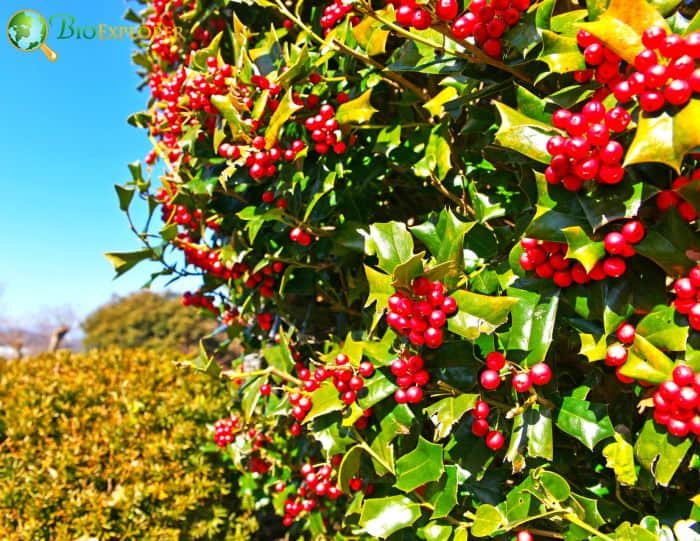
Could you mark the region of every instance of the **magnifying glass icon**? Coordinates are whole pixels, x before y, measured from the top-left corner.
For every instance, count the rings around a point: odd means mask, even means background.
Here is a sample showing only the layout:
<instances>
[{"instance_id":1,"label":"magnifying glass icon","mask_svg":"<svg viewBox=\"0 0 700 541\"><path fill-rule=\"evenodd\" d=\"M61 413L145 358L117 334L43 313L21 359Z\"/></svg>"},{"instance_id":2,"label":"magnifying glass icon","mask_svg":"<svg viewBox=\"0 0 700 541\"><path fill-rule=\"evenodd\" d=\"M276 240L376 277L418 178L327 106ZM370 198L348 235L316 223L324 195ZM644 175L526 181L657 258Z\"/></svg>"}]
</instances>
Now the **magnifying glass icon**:
<instances>
[{"instance_id":1,"label":"magnifying glass icon","mask_svg":"<svg viewBox=\"0 0 700 541\"><path fill-rule=\"evenodd\" d=\"M48 36L48 25L45 18L38 12L30 9L24 9L13 14L10 18L7 27L7 35L10 42L14 47L23 52L32 52L39 49L43 52L50 61L56 61L58 56L45 42Z\"/></svg>"}]
</instances>

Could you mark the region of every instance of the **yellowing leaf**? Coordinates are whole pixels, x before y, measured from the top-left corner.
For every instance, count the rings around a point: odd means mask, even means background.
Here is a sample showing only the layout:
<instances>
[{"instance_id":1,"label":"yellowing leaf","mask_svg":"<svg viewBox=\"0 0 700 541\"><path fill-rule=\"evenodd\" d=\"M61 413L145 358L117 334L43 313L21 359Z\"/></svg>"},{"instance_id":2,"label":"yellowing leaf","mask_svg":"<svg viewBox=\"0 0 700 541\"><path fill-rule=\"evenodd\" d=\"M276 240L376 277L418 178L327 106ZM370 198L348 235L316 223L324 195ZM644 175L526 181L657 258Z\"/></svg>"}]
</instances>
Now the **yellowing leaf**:
<instances>
[{"instance_id":1,"label":"yellowing leaf","mask_svg":"<svg viewBox=\"0 0 700 541\"><path fill-rule=\"evenodd\" d=\"M581 24L581 27L598 37L607 46L629 63L633 63L636 55L644 48L641 42L641 34L649 27L658 26L663 28L670 33L670 28L660 13L645 0L611 0L609 7L597 21Z\"/></svg>"},{"instance_id":2,"label":"yellowing leaf","mask_svg":"<svg viewBox=\"0 0 700 541\"><path fill-rule=\"evenodd\" d=\"M280 102L277 108L270 119L265 135L266 148L271 148L277 141L279 137L279 133L287 120L297 111L303 106L295 104L292 98L292 91L290 88Z\"/></svg>"},{"instance_id":3,"label":"yellowing leaf","mask_svg":"<svg viewBox=\"0 0 700 541\"><path fill-rule=\"evenodd\" d=\"M693 99L681 110L672 116L665 111L657 115L640 114L636 134L628 150L624 165L649 162L659 162L667 165L679 173L682 162L686 154L696 147L700 146L700 132L697 128L697 123L700 118L700 100Z\"/></svg>"},{"instance_id":4,"label":"yellowing leaf","mask_svg":"<svg viewBox=\"0 0 700 541\"><path fill-rule=\"evenodd\" d=\"M372 56L382 54L386 51L386 42L389 35L389 31L384 29L380 23L371 17L367 17L358 24L352 28L352 32L359 45L363 48L368 56Z\"/></svg>"},{"instance_id":5,"label":"yellowing leaf","mask_svg":"<svg viewBox=\"0 0 700 541\"><path fill-rule=\"evenodd\" d=\"M445 114L444 105L458 96L457 88L452 87L447 87L440 92L428 102L423 105L424 108L429 111L432 116L440 117Z\"/></svg>"},{"instance_id":6,"label":"yellowing leaf","mask_svg":"<svg viewBox=\"0 0 700 541\"><path fill-rule=\"evenodd\" d=\"M357 98L341 105L336 112L336 118L340 124L356 123L361 124L369 121L374 113L378 111L370 104L371 88Z\"/></svg>"}]
</instances>

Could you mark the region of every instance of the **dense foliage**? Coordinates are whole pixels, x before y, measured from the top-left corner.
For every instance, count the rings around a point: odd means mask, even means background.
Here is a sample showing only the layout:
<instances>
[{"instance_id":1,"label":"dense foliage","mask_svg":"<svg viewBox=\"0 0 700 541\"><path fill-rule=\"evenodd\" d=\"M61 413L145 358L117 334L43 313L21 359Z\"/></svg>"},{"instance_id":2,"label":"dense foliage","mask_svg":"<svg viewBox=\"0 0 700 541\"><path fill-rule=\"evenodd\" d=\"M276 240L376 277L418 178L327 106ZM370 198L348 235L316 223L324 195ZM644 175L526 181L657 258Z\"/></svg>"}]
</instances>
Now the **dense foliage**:
<instances>
[{"instance_id":1,"label":"dense foliage","mask_svg":"<svg viewBox=\"0 0 700 541\"><path fill-rule=\"evenodd\" d=\"M108 254L120 275L145 258L162 262L164 277L201 276L201 288L182 299L217 318L250 353L222 373L205 353L192 361L200 370L241 382L238 407L216 423L214 440L248 480L262 475L254 490L261 503L266 495L293 535L345 539L361 536L398 539L539 538L642 540L697 539L700 414L700 296L699 175L697 171L700 107L700 15L679 0L540 0L452 0L208 1L154 0L127 17L154 29L133 57L151 94L147 110L130 117L131 124L147 129L154 151L130 167L133 180L117 188L120 208L128 214L137 195L164 219L161 228L137 230L144 245L140 251Z\"/></svg>"},{"instance_id":2,"label":"dense foliage","mask_svg":"<svg viewBox=\"0 0 700 541\"><path fill-rule=\"evenodd\" d=\"M192 352L197 350L200 339L215 329L216 325L210 320L182 306L179 299L171 294L160 294L149 291L140 291L124 297L116 297L87 316L82 325L84 336L83 343L86 348L103 348L113 346L125 348L144 348L150 350Z\"/></svg>"},{"instance_id":3,"label":"dense foliage","mask_svg":"<svg viewBox=\"0 0 700 541\"><path fill-rule=\"evenodd\" d=\"M96 539L113 540L251 539L251 532L259 529L255 515L239 513L238 488L220 456L201 446L209 425L229 402L229 394L220 386L212 386L210 381L177 368L171 358L140 351L107 350L87 355L57 354L0 363L0 538L7 541Z\"/></svg>"}]
</instances>

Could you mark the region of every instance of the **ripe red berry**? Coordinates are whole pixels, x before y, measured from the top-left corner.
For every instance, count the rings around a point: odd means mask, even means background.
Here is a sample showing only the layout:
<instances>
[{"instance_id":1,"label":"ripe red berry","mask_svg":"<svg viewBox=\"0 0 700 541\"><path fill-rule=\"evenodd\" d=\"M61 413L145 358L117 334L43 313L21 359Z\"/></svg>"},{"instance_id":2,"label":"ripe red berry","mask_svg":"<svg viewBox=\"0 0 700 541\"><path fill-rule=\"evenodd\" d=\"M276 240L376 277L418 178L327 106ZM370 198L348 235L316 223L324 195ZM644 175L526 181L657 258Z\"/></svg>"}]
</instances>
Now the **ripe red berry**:
<instances>
[{"instance_id":1,"label":"ripe red berry","mask_svg":"<svg viewBox=\"0 0 700 541\"><path fill-rule=\"evenodd\" d=\"M520 530L516 535L516 541L534 541L534 538L530 532L526 530Z\"/></svg>"},{"instance_id":2,"label":"ripe red berry","mask_svg":"<svg viewBox=\"0 0 700 541\"><path fill-rule=\"evenodd\" d=\"M605 274L610 277L617 278L621 276L625 273L626 269L626 264L623 258L617 257L609 257L604 261L603 266Z\"/></svg>"},{"instance_id":3,"label":"ripe red berry","mask_svg":"<svg viewBox=\"0 0 700 541\"><path fill-rule=\"evenodd\" d=\"M629 323L623 323L617 328L616 335L618 340L624 344L630 344L634 342L635 336L635 329L633 325Z\"/></svg>"},{"instance_id":4,"label":"ripe red berry","mask_svg":"<svg viewBox=\"0 0 700 541\"><path fill-rule=\"evenodd\" d=\"M269 396L271 393L272 388L270 384L269 383L265 383L260 386L260 394L263 396Z\"/></svg>"},{"instance_id":5,"label":"ripe red berry","mask_svg":"<svg viewBox=\"0 0 700 541\"><path fill-rule=\"evenodd\" d=\"M516 373L512 378L512 385L515 390L519 393L523 393L528 391L531 387L532 383L531 377L529 373Z\"/></svg>"},{"instance_id":6,"label":"ripe red berry","mask_svg":"<svg viewBox=\"0 0 700 541\"><path fill-rule=\"evenodd\" d=\"M631 220L624 225L621 231L624 238L627 242L631 244L635 244L639 242L644 238L645 234L645 229L642 223L638 220Z\"/></svg>"},{"instance_id":7,"label":"ripe red berry","mask_svg":"<svg viewBox=\"0 0 700 541\"><path fill-rule=\"evenodd\" d=\"M435 349L441 346L443 342L443 333L441 329L432 327L429 327L424 334L425 344L428 348Z\"/></svg>"},{"instance_id":8,"label":"ripe red berry","mask_svg":"<svg viewBox=\"0 0 700 541\"><path fill-rule=\"evenodd\" d=\"M459 10L459 6L457 0L438 0L436 6L436 14L439 19L443 21L448 22L454 20L457 16Z\"/></svg>"},{"instance_id":9,"label":"ripe red berry","mask_svg":"<svg viewBox=\"0 0 700 541\"><path fill-rule=\"evenodd\" d=\"M685 365L679 365L674 368L672 375L673 380L677 385L682 386L687 386L692 384L694 380L694 372L689 366Z\"/></svg>"},{"instance_id":10,"label":"ripe red berry","mask_svg":"<svg viewBox=\"0 0 700 541\"><path fill-rule=\"evenodd\" d=\"M552 376L552 372L550 367L545 363L537 363L530 368L530 374L532 382L535 385L540 386L548 384L551 380Z\"/></svg>"},{"instance_id":11,"label":"ripe red berry","mask_svg":"<svg viewBox=\"0 0 700 541\"><path fill-rule=\"evenodd\" d=\"M494 370L488 369L481 373L480 378L480 382L483 387L488 390L493 390L497 389L500 385L500 376L498 372Z\"/></svg>"},{"instance_id":12,"label":"ripe red berry","mask_svg":"<svg viewBox=\"0 0 700 541\"><path fill-rule=\"evenodd\" d=\"M478 437L484 437L489 431L489 424L487 420L478 418L473 421L471 426L471 430L472 434Z\"/></svg>"},{"instance_id":13,"label":"ripe red berry","mask_svg":"<svg viewBox=\"0 0 700 541\"><path fill-rule=\"evenodd\" d=\"M626 244L626 240L624 236L620 233L616 232L610 232L605 236L604 241L604 246L607 252L611 254L620 254L624 253Z\"/></svg>"},{"instance_id":14,"label":"ripe red berry","mask_svg":"<svg viewBox=\"0 0 700 541\"><path fill-rule=\"evenodd\" d=\"M506 359L503 353L496 351L487 354L486 359L486 365L488 369L495 371L500 371L504 367L506 363Z\"/></svg>"},{"instance_id":15,"label":"ripe red berry","mask_svg":"<svg viewBox=\"0 0 700 541\"><path fill-rule=\"evenodd\" d=\"M505 443L505 439L502 433L497 431L491 431L486 435L485 442L487 447L492 450L496 451L503 447Z\"/></svg>"},{"instance_id":16,"label":"ripe red berry","mask_svg":"<svg viewBox=\"0 0 700 541\"><path fill-rule=\"evenodd\" d=\"M429 12L423 8L419 8L414 11L411 19L411 23L413 27L419 30L424 30L430 27L432 23L432 19Z\"/></svg>"},{"instance_id":17,"label":"ripe red berry","mask_svg":"<svg viewBox=\"0 0 700 541\"><path fill-rule=\"evenodd\" d=\"M626 362L628 354L626 349L623 345L619 344L614 344L608 347L606 354L605 364L609 366L616 367L623 365Z\"/></svg>"},{"instance_id":18,"label":"ripe red berry","mask_svg":"<svg viewBox=\"0 0 700 541\"><path fill-rule=\"evenodd\" d=\"M481 400L477 400L474 406L473 412L472 412L474 416L478 419L486 419L490 412L490 407L485 401Z\"/></svg>"},{"instance_id":19,"label":"ripe red berry","mask_svg":"<svg viewBox=\"0 0 700 541\"><path fill-rule=\"evenodd\" d=\"M371 362L367 361L361 361L359 368L359 372L364 378L368 378L373 375L375 370L374 366Z\"/></svg>"},{"instance_id":20,"label":"ripe red berry","mask_svg":"<svg viewBox=\"0 0 700 541\"><path fill-rule=\"evenodd\" d=\"M406 398L409 403L419 403L423 398L423 390L418 385L414 385L407 388L406 391Z\"/></svg>"}]
</instances>

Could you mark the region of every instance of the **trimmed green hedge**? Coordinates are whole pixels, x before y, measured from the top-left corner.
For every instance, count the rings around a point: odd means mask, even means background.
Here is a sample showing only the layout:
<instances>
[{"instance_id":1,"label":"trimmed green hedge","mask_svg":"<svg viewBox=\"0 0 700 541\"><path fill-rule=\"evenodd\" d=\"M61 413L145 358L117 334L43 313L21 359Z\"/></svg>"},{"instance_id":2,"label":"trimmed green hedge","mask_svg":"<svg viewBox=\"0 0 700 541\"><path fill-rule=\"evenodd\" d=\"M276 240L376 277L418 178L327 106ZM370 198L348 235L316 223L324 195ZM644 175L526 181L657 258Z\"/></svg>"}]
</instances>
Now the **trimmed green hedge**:
<instances>
[{"instance_id":1,"label":"trimmed green hedge","mask_svg":"<svg viewBox=\"0 0 700 541\"><path fill-rule=\"evenodd\" d=\"M170 357L138 351L112 349L83 355L62 354L41 356L23 361L0 361L0 540L65 540L86 539L113 540L249 539L257 525L254 517L236 516L237 500L234 481L218 453L205 453L198 447L209 439L206 427L225 409L229 398L224 386L219 387L194 373L176 368Z\"/></svg>"}]
</instances>

